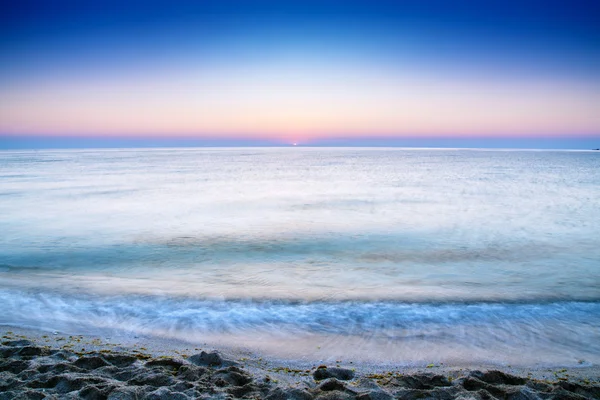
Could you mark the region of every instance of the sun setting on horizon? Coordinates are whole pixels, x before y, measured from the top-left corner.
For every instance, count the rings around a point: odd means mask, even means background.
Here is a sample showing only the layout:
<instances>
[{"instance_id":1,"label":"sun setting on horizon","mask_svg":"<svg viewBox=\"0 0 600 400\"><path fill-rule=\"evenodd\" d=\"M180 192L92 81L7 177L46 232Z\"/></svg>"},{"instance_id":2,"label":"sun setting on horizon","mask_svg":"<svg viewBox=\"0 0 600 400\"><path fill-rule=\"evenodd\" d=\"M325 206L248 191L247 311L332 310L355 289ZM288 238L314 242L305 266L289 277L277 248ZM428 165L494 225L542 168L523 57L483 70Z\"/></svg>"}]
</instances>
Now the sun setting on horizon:
<instances>
[{"instance_id":1,"label":"sun setting on horizon","mask_svg":"<svg viewBox=\"0 0 600 400\"><path fill-rule=\"evenodd\" d=\"M30 12L14 7L3 27L0 106L0 136L127 137L169 137L266 139L286 142L297 136L305 142L327 139L429 137L504 137L508 138L600 137L600 51L594 43L598 35L584 15L567 9L564 19L558 11L539 12L516 6L492 4L487 7L450 6L438 1L431 7L411 2L403 5L386 2L371 6L359 1L341 7L335 3L250 6L240 3L186 5L189 16L183 19L159 1L142 10L133 4L116 14L109 3L91 12L83 5ZM432 17L421 22L423 14Z\"/></svg>"}]
</instances>

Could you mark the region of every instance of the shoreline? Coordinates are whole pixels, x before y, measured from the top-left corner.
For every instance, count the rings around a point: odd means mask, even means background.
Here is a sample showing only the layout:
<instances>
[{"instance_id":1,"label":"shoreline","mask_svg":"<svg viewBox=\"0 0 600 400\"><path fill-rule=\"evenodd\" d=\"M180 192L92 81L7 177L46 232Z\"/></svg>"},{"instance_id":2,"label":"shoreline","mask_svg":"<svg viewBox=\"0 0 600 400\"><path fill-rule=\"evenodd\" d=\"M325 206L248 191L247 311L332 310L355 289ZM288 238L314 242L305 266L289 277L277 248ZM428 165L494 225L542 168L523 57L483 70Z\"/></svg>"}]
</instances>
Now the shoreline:
<instances>
[{"instance_id":1,"label":"shoreline","mask_svg":"<svg viewBox=\"0 0 600 400\"><path fill-rule=\"evenodd\" d=\"M0 398L42 398L39 394L53 398L87 398L91 399L162 398L259 398L280 399L293 398L309 400L315 398L341 399L440 398L560 398L573 399L600 398L600 365L583 365L576 367L533 367L484 364L462 365L436 364L404 366L343 360L289 360L270 357L242 347L234 348L216 348L170 339L124 335L115 336L73 335L27 328L0 326L1 345L0 380ZM128 365L117 365L110 360L126 359L133 361Z\"/></svg>"}]
</instances>

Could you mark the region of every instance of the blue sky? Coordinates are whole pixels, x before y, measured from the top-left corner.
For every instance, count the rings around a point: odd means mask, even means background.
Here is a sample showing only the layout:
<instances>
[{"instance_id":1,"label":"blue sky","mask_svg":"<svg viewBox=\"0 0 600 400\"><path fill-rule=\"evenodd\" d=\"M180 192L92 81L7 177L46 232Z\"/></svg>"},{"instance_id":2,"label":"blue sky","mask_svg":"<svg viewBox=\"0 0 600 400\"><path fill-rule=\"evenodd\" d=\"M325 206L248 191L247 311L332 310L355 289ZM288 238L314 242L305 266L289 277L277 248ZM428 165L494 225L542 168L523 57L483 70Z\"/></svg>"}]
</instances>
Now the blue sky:
<instances>
[{"instance_id":1,"label":"blue sky","mask_svg":"<svg viewBox=\"0 0 600 400\"><path fill-rule=\"evenodd\" d=\"M585 148L600 137L600 3L592 1L301 1L196 1L192 2L140 1L117 2L25 1L0 6L0 46L0 147L48 143L113 143L131 141L205 143L273 144L392 143L476 143L506 143L518 146Z\"/></svg>"}]
</instances>

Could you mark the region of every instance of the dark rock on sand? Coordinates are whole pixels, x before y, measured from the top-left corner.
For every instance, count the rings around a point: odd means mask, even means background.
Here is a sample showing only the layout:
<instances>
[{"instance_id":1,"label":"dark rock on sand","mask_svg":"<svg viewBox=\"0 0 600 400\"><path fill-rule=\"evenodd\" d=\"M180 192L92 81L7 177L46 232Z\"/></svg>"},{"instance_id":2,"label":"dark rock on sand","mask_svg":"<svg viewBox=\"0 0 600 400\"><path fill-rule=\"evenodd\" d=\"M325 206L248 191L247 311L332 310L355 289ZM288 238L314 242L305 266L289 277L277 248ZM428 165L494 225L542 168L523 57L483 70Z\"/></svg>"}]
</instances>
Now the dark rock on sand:
<instances>
[{"instance_id":1,"label":"dark rock on sand","mask_svg":"<svg viewBox=\"0 0 600 400\"><path fill-rule=\"evenodd\" d=\"M491 384L517 385L523 385L528 381L524 378L518 377L495 370L483 372L479 371L472 371L469 375L478 379L481 381Z\"/></svg>"},{"instance_id":2,"label":"dark rock on sand","mask_svg":"<svg viewBox=\"0 0 600 400\"><path fill-rule=\"evenodd\" d=\"M316 399L321 400L352 400L356 398L351 394L338 391L331 391L333 392L329 392L323 393L316 397Z\"/></svg>"},{"instance_id":3,"label":"dark rock on sand","mask_svg":"<svg viewBox=\"0 0 600 400\"><path fill-rule=\"evenodd\" d=\"M26 390L24 391L16 391L0 392L0 400L39 400L49 398L53 397L48 397L44 394L31 390Z\"/></svg>"},{"instance_id":4,"label":"dark rock on sand","mask_svg":"<svg viewBox=\"0 0 600 400\"><path fill-rule=\"evenodd\" d=\"M395 396L396 399L409 400L424 399L447 400L451 400L455 398L461 398L455 393L446 389L439 388L432 390L408 389L399 391ZM464 399L476 399L479 398L474 395L470 393L465 396L461 397Z\"/></svg>"},{"instance_id":5,"label":"dark rock on sand","mask_svg":"<svg viewBox=\"0 0 600 400\"><path fill-rule=\"evenodd\" d=\"M19 385L21 382L13 373L6 371L2 371L4 372L0 372L0 392L3 392L11 389Z\"/></svg>"},{"instance_id":6,"label":"dark rock on sand","mask_svg":"<svg viewBox=\"0 0 600 400\"><path fill-rule=\"evenodd\" d=\"M386 392L379 390L373 390L371 391L366 393L362 393L357 396L356 399L359 400L393 400L393 396Z\"/></svg>"},{"instance_id":7,"label":"dark rock on sand","mask_svg":"<svg viewBox=\"0 0 600 400\"><path fill-rule=\"evenodd\" d=\"M558 383L561 388L578 395L583 396L587 398L591 398L600 399L600 387L595 387L588 385L579 384L575 383L562 381Z\"/></svg>"},{"instance_id":8,"label":"dark rock on sand","mask_svg":"<svg viewBox=\"0 0 600 400\"><path fill-rule=\"evenodd\" d=\"M130 355L124 354L106 354L102 357L111 364L115 366L120 368L127 367L137 362L139 360L135 357Z\"/></svg>"},{"instance_id":9,"label":"dark rock on sand","mask_svg":"<svg viewBox=\"0 0 600 400\"><path fill-rule=\"evenodd\" d=\"M236 367L228 367L228 368L216 371L213 378L215 381L219 380L223 380L228 385L238 386L242 386L252 381L252 378L242 370Z\"/></svg>"},{"instance_id":10,"label":"dark rock on sand","mask_svg":"<svg viewBox=\"0 0 600 400\"><path fill-rule=\"evenodd\" d=\"M354 378L354 371L345 368L333 367L328 368L326 367L319 367L313 374L314 379L318 381L330 378L335 378L341 380L350 380Z\"/></svg>"},{"instance_id":11,"label":"dark rock on sand","mask_svg":"<svg viewBox=\"0 0 600 400\"><path fill-rule=\"evenodd\" d=\"M188 361L195 365L202 366L219 366L223 364L225 360L221 357L219 353L215 352L208 353L203 351L199 354L193 355L188 358Z\"/></svg>"},{"instance_id":12,"label":"dark rock on sand","mask_svg":"<svg viewBox=\"0 0 600 400\"><path fill-rule=\"evenodd\" d=\"M407 375L396 377L390 379L391 384L395 386L421 390L428 389L433 389L437 387L444 387L452 385L446 377L441 375L429 374L418 374L416 375Z\"/></svg>"},{"instance_id":13,"label":"dark rock on sand","mask_svg":"<svg viewBox=\"0 0 600 400\"><path fill-rule=\"evenodd\" d=\"M207 373L207 368L199 367L195 365L182 365L177 371L177 377L186 381L197 381L203 376Z\"/></svg>"},{"instance_id":14,"label":"dark rock on sand","mask_svg":"<svg viewBox=\"0 0 600 400\"><path fill-rule=\"evenodd\" d=\"M238 386L232 387L227 389L227 392L234 396L234 397L239 398L246 396L248 394L257 390L257 387L254 385L249 383L242 386Z\"/></svg>"},{"instance_id":15,"label":"dark rock on sand","mask_svg":"<svg viewBox=\"0 0 600 400\"><path fill-rule=\"evenodd\" d=\"M77 356L72 352L64 350L59 350L57 351L51 351L50 354L51 357L56 359L65 360L70 360L75 358Z\"/></svg>"},{"instance_id":16,"label":"dark rock on sand","mask_svg":"<svg viewBox=\"0 0 600 400\"><path fill-rule=\"evenodd\" d=\"M323 391L334 391L332 390L344 391L346 388L344 384L335 378L329 378L321 382L317 387L317 389Z\"/></svg>"},{"instance_id":17,"label":"dark rock on sand","mask_svg":"<svg viewBox=\"0 0 600 400\"><path fill-rule=\"evenodd\" d=\"M25 346L20 349L17 354L22 357L31 357L36 356L47 355L50 353L49 350L45 349L35 346Z\"/></svg>"},{"instance_id":18,"label":"dark rock on sand","mask_svg":"<svg viewBox=\"0 0 600 400\"><path fill-rule=\"evenodd\" d=\"M552 395L550 398L554 400L554 399L559 400L584 400L593 399L591 398L582 396L568 391L564 389L559 387L560 388L556 388L552 391Z\"/></svg>"},{"instance_id":19,"label":"dark rock on sand","mask_svg":"<svg viewBox=\"0 0 600 400\"><path fill-rule=\"evenodd\" d=\"M133 378L128 381L128 384L132 385L141 386L151 386L155 387L168 386L175 384L175 380L170 374L166 373L157 372L150 370L152 371L145 371L137 375Z\"/></svg>"},{"instance_id":20,"label":"dark rock on sand","mask_svg":"<svg viewBox=\"0 0 600 400\"><path fill-rule=\"evenodd\" d=\"M47 389L54 388L57 384L60 379L60 376L53 376L48 374L44 374L33 379L26 382L26 386L36 389L39 388L43 389Z\"/></svg>"},{"instance_id":21,"label":"dark rock on sand","mask_svg":"<svg viewBox=\"0 0 600 400\"><path fill-rule=\"evenodd\" d=\"M23 347L32 346L35 344L34 343L28 340L21 339L23 340L11 340L2 342L2 345L10 347Z\"/></svg>"},{"instance_id":22,"label":"dark rock on sand","mask_svg":"<svg viewBox=\"0 0 600 400\"><path fill-rule=\"evenodd\" d=\"M104 381L103 379L88 375L70 374L65 374L60 376L54 387L57 393L68 393L74 391L79 390L90 385L101 383Z\"/></svg>"},{"instance_id":23,"label":"dark rock on sand","mask_svg":"<svg viewBox=\"0 0 600 400\"><path fill-rule=\"evenodd\" d=\"M110 374L112 378L122 382L128 381L132 379L140 373L140 369L133 367L127 367L129 368L121 369L117 368L117 370L112 372Z\"/></svg>"},{"instance_id":24,"label":"dark rock on sand","mask_svg":"<svg viewBox=\"0 0 600 400\"><path fill-rule=\"evenodd\" d=\"M121 387L112 391L108 396L107 400L137 400L142 398L144 394L144 389L139 387Z\"/></svg>"},{"instance_id":25,"label":"dark rock on sand","mask_svg":"<svg viewBox=\"0 0 600 400\"><path fill-rule=\"evenodd\" d=\"M100 357L96 356L91 356L89 357L82 357L76 360L73 364L78 367L87 370L91 370L110 365L107 361Z\"/></svg>"},{"instance_id":26,"label":"dark rock on sand","mask_svg":"<svg viewBox=\"0 0 600 400\"><path fill-rule=\"evenodd\" d=\"M267 396L266 395L266 400L312 400L313 396L305 390L295 388L291 389L285 389L277 387L269 392Z\"/></svg>"},{"instance_id":27,"label":"dark rock on sand","mask_svg":"<svg viewBox=\"0 0 600 400\"><path fill-rule=\"evenodd\" d=\"M512 400L538 400L542 398L538 395L531 389L527 387L513 387L515 388L508 389L506 393L504 398Z\"/></svg>"},{"instance_id":28,"label":"dark rock on sand","mask_svg":"<svg viewBox=\"0 0 600 400\"><path fill-rule=\"evenodd\" d=\"M78 392L77 397L82 399L89 400L103 400L107 398L109 394L114 390L115 386L111 385L90 385L92 386L87 386L82 389Z\"/></svg>"},{"instance_id":29,"label":"dark rock on sand","mask_svg":"<svg viewBox=\"0 0 600 400\"><path fill-rule=\"evenodd\" d=\"M40 376L40 374L36 369L32 368L23 371L18 374L17 373L18 378L24 381L27 381L36 377ZM52 372L52 373L48 375L54 375L54 372Z\"/></svg>"},{"instance_id":30,"label":"dark rock on sand","mask_svg":"<svg viewBox=\"0 0 600 400\"><path fill-rule=\"evenodd\" d=\"M52 364L40 365L37 369L37 373L44 373L51 372L55 374L58 374L66 372L83 372L84 370L70 363L61 362L56 364Z\"/></svg>"},{"instance_id":31,"label":"dark rock on sand","mask_svg":"<svg viewBox=\"0 0 600 400\"><path fill-rule=\"evenodd\" d=\"M16 374L28 369L30 364L30 362L29 361L19 360L11 360L0 363L0 371L6 371L11 372Z\"/></svg>"},{"instance_id":32,"label":"dark rock on sand","mask_svg":"<svg viewBox=\"0 0 600 400\"><path fill-rule=\"evenodd\" d=\"M484 390L492 395L497 396L502 395L505 391L505 389L485 382L473 377L468 377L461 382L461 383L464 388L469 391L477 391Z\"/></svg>"},{"instance_id":33,"label":"dark rock on sand","mask_svg":"<svg viewBox=\"0 0 600 400\"><path fill-rule=\"evenodd\" d=\"M162 367L175 371L177 370L184 364L183 361L178 360L169 358L162 358L164 359L159 359L153 360L146 362L145 366L148 367Z\"/></svg>"},{"instance_id":34,"label":"dark rock on sand","mask_svg":"<svg viewBox=\"0 0 600 400\"><path fill-rule=\"evenodd\" d=\"M188 400L189 397L182 393L175 392L165 387L162 387L150 393L145 396L144 399L151 400Z\"/></svg>"},{"instance_id":35,"label":"dark rock on sand","mask_svg":"<svg viewBox=\"0 0 600 400\"><path fill-rule=\"evenodd\" d=\"M175 384L176 385L171 386L171 389L178 392L184 392L194 387L194 385L188 382L181 382L181 381Z\"/></svg>"}]
</instances>

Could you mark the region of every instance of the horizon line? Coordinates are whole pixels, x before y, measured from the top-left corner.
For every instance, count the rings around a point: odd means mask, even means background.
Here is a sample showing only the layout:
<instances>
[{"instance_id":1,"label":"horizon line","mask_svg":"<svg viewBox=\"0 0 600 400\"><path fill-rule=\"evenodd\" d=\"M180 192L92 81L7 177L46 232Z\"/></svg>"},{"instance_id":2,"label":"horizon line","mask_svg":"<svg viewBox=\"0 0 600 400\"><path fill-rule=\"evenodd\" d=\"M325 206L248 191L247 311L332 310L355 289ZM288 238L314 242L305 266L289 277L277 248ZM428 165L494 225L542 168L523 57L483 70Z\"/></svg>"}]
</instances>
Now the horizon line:
<instances>
[{"instance_id":1,"label":"horizon line","mask_svg":"<svg viewBox=\"0 0 600 400\"><path fill-rule=\"evenodd\" d=\"M473 136L465 137L433 136L389 137L374 136L370 137L328 137L299 140L277 138L219 137L144 136L80 136L58 135L54 136L40 135L0 135L0 150L55 149L147 148L236 147L359 147L420 148L515 149L594 150L600 148L600 135L564 136L549 136L545 137L535 136L508 137L504 136Z\"/></svg>"}]
</instances>

